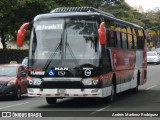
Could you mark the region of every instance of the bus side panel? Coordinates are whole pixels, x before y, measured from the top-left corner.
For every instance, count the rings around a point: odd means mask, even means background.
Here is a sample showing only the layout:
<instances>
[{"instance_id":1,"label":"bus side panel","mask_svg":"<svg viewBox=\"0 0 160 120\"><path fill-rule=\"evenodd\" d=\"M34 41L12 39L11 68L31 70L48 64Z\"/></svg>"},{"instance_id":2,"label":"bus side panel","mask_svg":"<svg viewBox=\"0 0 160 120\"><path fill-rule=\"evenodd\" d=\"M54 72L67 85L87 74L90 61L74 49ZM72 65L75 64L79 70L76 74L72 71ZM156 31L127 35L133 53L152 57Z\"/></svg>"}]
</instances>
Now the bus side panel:
<instances>
[{"instance_id":1,"label":"bus side panel","mask_svg":"<svg viewBox=\"0 0 160 120\"><path fill-rule=\"evenodd\" d=\"M130 89L132 85L131 86L131 81L134 80L135 62L136 52L133 50L128 50L122 49L124 50L115 49L111 49L113 50L110 50L111 57L112 57L111 61L112 65L113 68L112 68L115 73L116 73L116 78L118 75L117 84L117 93L120 92Z\"/></svg>"},{"instance_id":2,"label":"bus side panel","mask_svg":"<svg viewBox=\"0 0 160 120\"><path fill-rule=\"evenodd\" d=\"M109 96L111 93L111 88L112 82L113 72L110 72L105 74L101 77L100 78L100 79L102 83L102 84L103 92L102 90L103 97Z\"/></svg>"},{"instance_id":3,"label":"bus side panel","mask_svg":"<svg viewBox=\"0 0 160 120\"><path fill-rule=\"evenodd\" d=\"M137 82L138 70L140 73L140 84L144 84L146 80L145 81L146 75L145 71L146 69L143 64L144 54L145 53L141 50L136 51L134 50L124 50L114 49L110 49L110 63L112 67L112 71L104 75L105 78L103 82L103 87L106 86L108 87L111 86L112 82L113 74L117 75L116 76L116 84L117 92L116 90L117 93L133 88L135 88L137 85L138 80Z\"/></svg>"}]
</instances>

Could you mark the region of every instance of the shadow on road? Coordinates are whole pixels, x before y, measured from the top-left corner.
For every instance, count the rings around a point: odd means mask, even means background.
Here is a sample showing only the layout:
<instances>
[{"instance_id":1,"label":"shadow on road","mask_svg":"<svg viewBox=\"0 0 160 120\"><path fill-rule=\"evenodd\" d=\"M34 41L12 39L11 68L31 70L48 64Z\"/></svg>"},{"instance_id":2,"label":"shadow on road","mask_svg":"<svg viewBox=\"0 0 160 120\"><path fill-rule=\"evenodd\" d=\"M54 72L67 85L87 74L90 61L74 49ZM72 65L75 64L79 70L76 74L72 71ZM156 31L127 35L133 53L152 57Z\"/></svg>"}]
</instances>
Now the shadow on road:
<instances>
[{"instance_id":1,"label":"shadow on road","mask_svg":"<svg viewBox=\"0 0 160 120\"><path fill-rule=\"evenodd\" d=\"M46 105L41 106L37 107L41 109L45 109L49 110L47 109L58 108L72 108L70 109L74 108L78 109L79 108L92 108L96 107L105 106L106 104L106 107L109 103L108 104L106 99L94 98L64 98L62 102L62 100L60 100L54 105L49 105L46 103ZM43 101L45 102L47 101Z\"/></svg>"},{"instance_id":2,"label":"shadow on road","mask_svg":"<svg viewBox=\"0 0 160 120\"><path fill-rule=\"evenodd\" d=\"M59 101L55 104L53 105L48 105L47 103L43 105L37 107L38 109L47 110L59 109L63 108L64 109L79 109L88 108L86 109L95 108L100 108L102 107L111 105L116 103L116 102L134 98L138 96L144 92L144 90L140 90L137 94L132 94L128 91L118 94L117 95L115 101L111 102L111 103L106 100L108 99L104 98L66 98L61 100L57 100ZM45 100L44 98L44 102L46 102Z\"/></svg>"}]
</instances>

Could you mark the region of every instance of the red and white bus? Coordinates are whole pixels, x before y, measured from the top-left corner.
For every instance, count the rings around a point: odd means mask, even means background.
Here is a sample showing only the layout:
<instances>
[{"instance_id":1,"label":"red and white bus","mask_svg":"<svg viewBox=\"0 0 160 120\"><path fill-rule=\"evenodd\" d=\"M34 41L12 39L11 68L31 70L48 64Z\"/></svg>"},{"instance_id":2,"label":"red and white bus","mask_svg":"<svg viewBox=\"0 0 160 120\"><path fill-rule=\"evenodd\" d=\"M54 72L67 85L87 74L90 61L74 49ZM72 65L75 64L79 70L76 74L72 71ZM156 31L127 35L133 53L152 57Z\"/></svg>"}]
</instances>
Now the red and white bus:
<instances>
[{"instance_id":1,"label":"red and white bus","mask_svg":"<svg viewBox=\"0 0 160 120\"><path fill-rule=\"evenodd\" d=\"M114 99L116 94L127 90L131 90L134 92L138 92L138 86L144 84L147 78L147 67L144 29L138 25L121 20L110 14L91 7L64 7L53 10L51 13L43 14L36 16L32 22L23 24L19 30L17 36L17 44L22 47L26 31L26 30L30 30L31 34L29 51L28 72L28 96L36 96L45 97L48 104L55 104L58 98L79 97L90 97L103 98L108 97L111 102Z\"/></svg>"}]
</instances>

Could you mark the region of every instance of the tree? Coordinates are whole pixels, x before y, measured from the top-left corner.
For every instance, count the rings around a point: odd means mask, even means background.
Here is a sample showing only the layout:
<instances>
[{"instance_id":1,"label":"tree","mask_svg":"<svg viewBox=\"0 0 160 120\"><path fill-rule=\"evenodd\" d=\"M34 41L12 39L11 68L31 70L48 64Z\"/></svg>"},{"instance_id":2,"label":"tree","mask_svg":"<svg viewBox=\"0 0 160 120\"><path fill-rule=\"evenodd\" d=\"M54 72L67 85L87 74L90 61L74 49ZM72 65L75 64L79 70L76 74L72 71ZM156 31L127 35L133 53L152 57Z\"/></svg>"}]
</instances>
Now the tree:
<instances>
[{"instance_id":1,"label":"tree","mask_svg":"<svg viewBox=\"0 0 160 120\"><path fill-rule=\"evenodd\" d=\"M144 23L142 22L142 18L145 17L143 14L139 13L128 5L124 0L106 0L111 2L108 2L104 5L101 7L99 8L102 9L107 12L111 13L117 17L117 18L130 22L143 26L144 26Z\"/></svg>"},{"instance_id":2,"label":"tree","mask_svg":"<svg viewBox=\"0 0 160 120\"><path fill-rule=\"evenodd\" d=\"M3 0L1 0L0 5L0 9L1 7L0 12L0 31L1 41L4 49L6 49L5 38L5 34L8 30L9 28L9 24L13 22L15 17L14 18L14 14L12 12L14 9L13 5L16 4L15 1L11 1L11 2Z\"/></svg>"},{"instance_id":3,"label":"tree","mask_svg":"<svg viewBox=\"0 0 160 120\"><path fill-rule=\"evenodd\" d=\"M6 49L6 41L5 36L8 34L12 36L14 36L14 40L16 36L16 32L23 23L28 21L32 21L33 18L38 14L49 12L51 8L52 8L56 7L56 3L54 1L50 0L15 0L7 1L9 0L1 0L0 3L0 32L1 42L3 46L3 49Z\"/></svg>"},{"instance_id":4,"label":"tree","mask_svg":"<svg viewBox=\"0 0 160 120\"><path fill-rule=\"evenodd\" d=\"M146 15L146 19L144 19L144 23L145 22L147 27L150 28L156 26L158 26L160 22L159 23L160 19L160 9L159 8L155 8L155 9L148 11L147 11Z\"/></svg>"}]
</instances>

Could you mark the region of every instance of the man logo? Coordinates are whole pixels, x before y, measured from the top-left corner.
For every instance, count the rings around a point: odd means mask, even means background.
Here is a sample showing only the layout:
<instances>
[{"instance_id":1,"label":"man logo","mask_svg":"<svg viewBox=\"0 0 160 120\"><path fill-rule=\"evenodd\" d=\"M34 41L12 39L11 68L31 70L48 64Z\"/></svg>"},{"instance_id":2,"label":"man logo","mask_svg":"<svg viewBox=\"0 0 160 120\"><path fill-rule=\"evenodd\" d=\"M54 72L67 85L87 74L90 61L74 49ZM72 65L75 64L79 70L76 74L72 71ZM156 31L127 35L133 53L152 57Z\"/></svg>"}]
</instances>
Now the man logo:
<instances>
[{"instance_id":1,"label":"man logo","mask_svg":"<svg viewBox=\"0 0 160 120\"><path fill-rule=\"evenodd\" d=\"M55 67L55 70L68 70L68 67Z\"/></svg>"},{"instance_id":2,"label":"man logo","mask_svg":"<svg viewBox=\"0 0 160 120\"><path fill-rule=\"evenodd\" d=\"M58 75L60 76L64 76L66 74L65 71L58 71Z\"/></svg>"}]
</instances>

